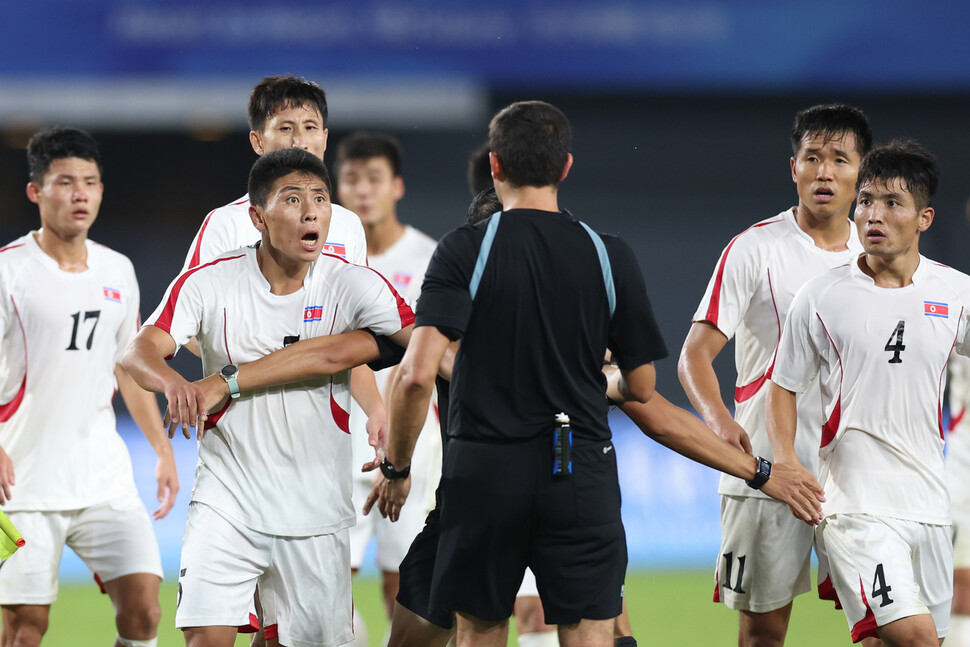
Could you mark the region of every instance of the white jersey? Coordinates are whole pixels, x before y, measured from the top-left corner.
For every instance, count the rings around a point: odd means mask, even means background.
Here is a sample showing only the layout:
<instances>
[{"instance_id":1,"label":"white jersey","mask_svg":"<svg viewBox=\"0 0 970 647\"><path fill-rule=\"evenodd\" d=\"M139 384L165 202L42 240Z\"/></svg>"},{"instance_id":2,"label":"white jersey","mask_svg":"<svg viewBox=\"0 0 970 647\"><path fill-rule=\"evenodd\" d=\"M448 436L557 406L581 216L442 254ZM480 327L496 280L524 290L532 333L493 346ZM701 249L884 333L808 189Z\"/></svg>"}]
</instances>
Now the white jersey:
<instances>
[{"instance_id":1,"label":"white jersey","mask_svg":"<svg viewBox=\"0 0 970 647\"><path fill-rule=\"evenodd\" d=\"M210 429L201 440L192 501L204 503L253 530L279 536L306 536L331 533L353 524L350 465L351 451L348 422L350 395L349 370L331 377L251 392L229 401L227 409L209 418ZM249 247L230 252L177 277L148 323L168 332L179 346L197 336L206 375L214 373L226 364L252 362L297 340L369 328L379 335L391 335L413 322L413 313L404 301L376 271L324 254L312 264L300 290L288 295L274 295L258 267L255 248Z\"/></svg>"},{"instance_id":2,"label":"white jersey","mask_svg":"<svg viewBox=\"0 0 970 647\"><path fill-rule=\"evenodd\" d=\"M789 306L796 292L805 282L834 267L847 263L863 250L853 227L844 251L827 251L817 247L813 239L797 225L793 209L788 209L774 217L757 223L734 238L724 250L702 300L693 318L693 322L710 322L729 339L735 337L736 386L735 391L735 419L749 435L754 455L773 460L765 424L765 382ZM818 429L821 418L817 389L799 398L796 452L803 464L814 472L817 468ZM719 494L736 496L767 496L757 490L747 487L743 480L724 474L720 478Z\"/></svg>"},{"instance_id":3,"label":"white jersey","mask_svg":"<svg viewBox=\"0 0 970 647\"><path fill-rule=\"evenodd\" d=\"M911 285L896 289L879 288L859 267L857 260L808 282L793 301L770 379L789 391L802 392L813 382L820 384L824 419L821 435L819 481L825 492L824 515L861 513L933 524L951 523L943 459L942 401L947 360L953 350L962 354L970 352L967 323L970 300L970 276L921 257Z\"/></svg>"},{"instance_id":4,"label":"white jersey","mask_svg":"<svg viewBox=\"0 0 970 647\"><path fill-rule=\"evenodd\" d=\"M369 266L381 273L409 303L413 308L416 303L427 266L436 246L435 240L410 226L406 226L404 235L382 254L368 258ZM366 428L366 415L355 401L352 405L351 422L354 462L357 468L354 472L358 479L372 481L374 474L360 472L359 465L373 457L375 451L368 443ZM419 436L412 461L423 465L428 459L426 455L436 441L440 445L440 436L436 429L437 417L432 406L425 424L425 428ZM392 368L374 373L382 398L386 399L386 387Z\"/></svg>"},{"instance_id":5,"label":"white jersey","mask_svg":"<svg viewBox=\"0 0 970 647\"><path fill-rule=\"evenodd\" d=\"M249 214L250 201L248 194L238 200L212 211L206 216L189 249L182 271L194 268L215 258L228 251L251 245L260 240L260 232L255 229ZM323 246L323 253L339 256L357 265L367 265L365 233L359 219L352 211L332 203L332 213L326 242Z\"/></svg>"},{"instance_id":6,"label":"white jersey","mask_svg":"<svg viewBox=\"0 0 970 647\"><path fill-rule=\"evenodd\" d=\"M125 256L87 240L87 271L73 273L60 270L56 261L41 250L32 231L0 250L0 445L12 457L16 478L12 499L3 507L7 511L57 511L81 509L122 496L137 495L127 446L117 432L112 400L117 387L114 370L139 326L139 291L132 264Z\"/></svg>"},{"instance_id":7,"label":"white jersey","mask_svg":"<svg viewBox=\"0 0 970 647\"><path fill-rule=\"evenodd\" d=\"M964 516L970 515L970 410L970 358L955 354L950 357L948 368L949 378L948 396L950 415L950 426L947 438L947 452L946 465L951 501L956 516L957 510L964 511Z\"/></svg>"}]
</instances>

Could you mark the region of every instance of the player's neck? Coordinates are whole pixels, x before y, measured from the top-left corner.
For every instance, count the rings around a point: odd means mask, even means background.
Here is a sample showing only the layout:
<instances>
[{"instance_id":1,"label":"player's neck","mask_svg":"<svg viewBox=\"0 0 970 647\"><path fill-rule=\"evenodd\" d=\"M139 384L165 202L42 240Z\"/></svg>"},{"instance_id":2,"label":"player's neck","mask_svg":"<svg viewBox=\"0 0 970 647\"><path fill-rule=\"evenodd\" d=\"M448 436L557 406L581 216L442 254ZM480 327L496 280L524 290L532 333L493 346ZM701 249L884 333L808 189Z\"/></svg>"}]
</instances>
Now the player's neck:
<instances>
[{"instance_id":1,"label":"player's neck","mask_svg":"<svg viewBox=\"0 0 970 647\"><path fill-rule=\"evenodd\" d=\"M795 219L799 227L814 240L816 246L827 251L839 251L847 249L848 240L852 233L852 224L849 219L849 207L830 216L821 216L812 212L800 203L795 209Z\"/></svg>"},{"instance_id":2,"label":"player's neck","mask_svg":"<svg viewBox=\"0 0 970 647\"><path fill-rule=\"evenodd\" d=\"M87 260L88 256L86 233L72 236L60 235L56 232L47 228L43 228L34 235L35 240L42 251L57 262L61 271L79 273L88 270Z\"/></svg>"},{"instance_id":3,"label":"player's neck","mask_svg":"<svg viewBox=\"0 0 970 647\"><path fill-rule=\"evenodd\" d=\"M378 256L383 254L404 236L406 228L397 218L396 215L392 214L380 222L365 225L365 232L368 256Z\"/></svg>"},{"instance_id":4,"label":"player's neck","mask_svg":"<svg viewBox=\"0 0 970 647\"><path fill-rule=\"evenodd\" d=\"M496 181L496 191L504 211L515 209L531 209L554 212L559 212L558 199L558 190L556 186L550 186L536 187L532 186L512 187L507 183Z\"/></svg>"},{"instance_id":5,"label":"player's neck","mask_svg":"<svg viewBox=\"0 0 970 647\"><path fill-rule=\"evenodd\" d=\"M306 261L294 260L283 255L269 246L261 243L257 248L256 258L259 269L269 284L271 293L277 295L286 295L294 293L303 287L303 283L311 263Z\"/></svg>"},{"instance_id":6,"label":"player's neck","mask_svg":"<svg viewBox=\"0 0 970 647\"><path fill-rule=\"evenodd\" d=\"M915 246L905 252L894 256L877 256L869 253L861 255L858 262L861 270L873 279L876 286L883 288L898 288L905 287L913 283L913 277L919 265L920 260L918 250Z\"/></svg>"}]
</instances>

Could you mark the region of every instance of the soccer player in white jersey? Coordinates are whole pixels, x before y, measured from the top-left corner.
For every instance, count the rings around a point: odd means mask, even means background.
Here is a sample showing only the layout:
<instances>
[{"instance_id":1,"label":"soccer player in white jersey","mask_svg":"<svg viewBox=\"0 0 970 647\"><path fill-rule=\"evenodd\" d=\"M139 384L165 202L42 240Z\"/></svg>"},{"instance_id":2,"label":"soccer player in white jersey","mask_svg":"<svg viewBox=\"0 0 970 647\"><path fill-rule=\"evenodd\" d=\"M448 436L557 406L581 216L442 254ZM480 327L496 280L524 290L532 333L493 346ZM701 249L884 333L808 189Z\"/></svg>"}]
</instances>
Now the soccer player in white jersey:
<instances>
[{"instance_id":1,"label":"soccer player in white jersey","mask_svg":"<svg viewBox=\"0 0 970 647\"><path fill-rule=\"evenodd\" d=\"M793 299L771 373L767 405L768 430L777 463L799 467L801 460L794 449L802 428L796 425L796 396L814 382L820 389L824 423L821 428L819 480L826 496L817 535L828 556L831 575L855 642L910 647L936 646L947 633L952 593L953 554L948 494L943 459L942 403L947 362L952 350L963 355L970 353L970 277L919 255L919 239L935 219L931 201L940 181L935 157L911 140L873 149L860 166L855 218L866 253L808 282Z\"/></svg>"},{"instance_id":2,"label":"soccer player in white jersey","mask_svg":"<svg viewBox=\"0 0 970 647\"><path fill-rule=\"evenodd\" d=\"M790 167L798 198L797 205L756 224L735 237L724 250L698 308L681 353L678 370L687 395L708 426L729 443L771 461L771 450L764 426L765 381L790 301L803 283L826 270L849 261L862 250L849 217L860 160L871 146L872 136L867 119L858 109L844 105L821 105L797 113L791 135L792 151ZM813 539L812 529L789 516L787 509L739 480L723 475L720 483L722 540L716 563L714 599L739 612L739 643L740 647L783 645L795 596L810 590L810 561ZM808 468L814 469L820 415L817 394L799 398L799 456ZM722 400L713 361L733 336L735 340L736 383L734 416ZM820 594L828 588L820 574Z\"/></svg>"},{"instance_id":3,"label":"soccer player in white jersey","mask_svg":"<svg viewBox=\"0 0 970 647\"><path fill-rule=\"evenodd\" d=\"M176 625L183 628L187 646L232 645L237 627L245 622L257 583L266 625L276 625L279 645L341 645L353 639L348 530L355 520L351 498L348 371L327 377L231 398L206 422L183 544ZM170 402L199 391L163 361L191 338L199 339L205 373L220 371L235 394L235 362L253 361L296 340L365 328L384 336L399 334L413 322L413 312L378 272L322 252L330 214L329 174L319 157L290 147L266 154L257 161L250 174L251 218L263 237L257 246L232 251L177 278L130 348L124 363L143 387L165 393Z\"/></svg>"},{"instance_id":4,"label":"soccer player in white jersey","mask_svg":"<svg viewBox=\"0 0 970 647\"><path fill-rule=\"evenodd\" d=\"M123 647L153 647L161 611L157 598L162 574L158 547L147 512L136 491L127 446L118 434L111 402L116 389L157 454L158 507L153 516L159 520L172 508L178 488L176 466L154 396L138 387L118 363L139 324L139 289L131 263L126 257L88 239L88 232L98 215L103 192L99 151L91 135L76 129L54 128L34 134L27 147L30 178L26 196L39 207L41 227L0 249L0 503L29 543L3 564L0 581L4 645L38 646L47 628L50 606L57 597L59 563L64 545L70 546L93 572L114 605L118 635L114 644Z\"/></svg>"},{"instance_id":5,"label":"soccer player in white jersey","mask_svg":"<svg viewBox=\"0 0 970 647\"><path fill-rule=\"evenodd\" d=\"M424 273L437 241L398 219L397 204L404 195L405 187L402 175L402 152L399 142L388 134L357 132L344 137L337 147L336 161L337 195L341 203L359 216L365 230L369 265L380 272L413 306L419 295ZM354 490L357 524L351 531L351 562L355 573L362 565L365 551L372 537L376 537L378 566L382 574L382 588L387 616L391 618L399 582L398 568L414 538L423 526L427 512L434 503L434 492L440 472L441 443L436 412L431 408L426 421L424 434L416 449L415 468L412 479L412 491L419 501L427 501L428 505L414 505L395 525L378 515L362 515L361 508L371 489L375 475L355 469ZM355 402L351 414L351 434L354 446L354 463L359 464L375 454L365 429L363 412ZM387 398L386 387L391 368L375 375L383 398ZM366 645L366 631L355 631L355 642Z\"/></svg>"},{"instance_id":6,"label":"soccer player in white jersey","mask_svg":"<svg viewBox=\"0 0 970 647\"><path fill-rule=\"evenodd\" d=\"M947 644L956 647L970 647L970 490L967 486L970 481L970 393L970 359L957 355L952 355L948 365L948 396L950 416L950 424L947 435L946 473L949 485L952 520L954 529L954 583L953 600Z\"/></svg>"}]
</instances>

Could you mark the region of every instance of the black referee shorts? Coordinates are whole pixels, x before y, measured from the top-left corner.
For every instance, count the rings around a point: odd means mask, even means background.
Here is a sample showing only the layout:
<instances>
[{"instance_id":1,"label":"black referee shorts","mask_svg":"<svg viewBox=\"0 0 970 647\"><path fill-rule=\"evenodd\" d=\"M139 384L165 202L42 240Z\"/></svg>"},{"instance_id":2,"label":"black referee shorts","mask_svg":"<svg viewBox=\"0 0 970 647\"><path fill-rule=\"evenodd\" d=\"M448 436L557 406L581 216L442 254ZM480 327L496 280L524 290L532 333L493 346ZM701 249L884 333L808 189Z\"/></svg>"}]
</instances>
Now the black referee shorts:
<instances>
[{"instance_id":1,"label":"black referee shorts","mask_svg":"<svg viewBox=\"0 0 970 647\"><path fill-rule=\"evenodd\" d=\"M610 441L573 441L573 475L555 478L552 473L552 435L515 443L493 443L451 439L445 456L440 491L440 533L431 589L430 609L437 613L460 611L490 622L510 618L526 565L534 570L547 624L572 624L584 619L610 619L620 614L627 559L625 536L620 516L620 496L614 447Z\"/></svg>"},{"instance_id":2,"label":"black referee shorts","mask_svg":"<svg viewBox=\"0 0 970 647\"><path fill-rule=\"evenodd\" d=\"M399 567L400 584L396 600L399 604L429 622L445 629L451 629L453 625L453 612L449 610L441 610L436 614L430 607L431 586L437 554L440 531L439 510L437 506L428 514L424 527L416 537ZM436 491L436 502L439 495Z\"/></svg>"}]
</instances>

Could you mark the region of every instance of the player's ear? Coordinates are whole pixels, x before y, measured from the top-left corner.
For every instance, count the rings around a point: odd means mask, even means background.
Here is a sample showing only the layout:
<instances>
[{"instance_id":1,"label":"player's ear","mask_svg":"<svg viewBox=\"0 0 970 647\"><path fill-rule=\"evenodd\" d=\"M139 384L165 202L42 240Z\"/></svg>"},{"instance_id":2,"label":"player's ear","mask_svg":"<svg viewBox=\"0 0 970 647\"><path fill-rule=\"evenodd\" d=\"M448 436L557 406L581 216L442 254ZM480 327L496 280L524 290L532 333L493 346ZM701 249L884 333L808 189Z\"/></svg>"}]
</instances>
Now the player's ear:
<instances>
[{"instance_id":1,"label":"player's ear","mask_svg":"<svg viewBox=\"0 0 970 647\"><path fill-rule=\"evenodd\" d=\"M567 155L567 159L562 172L561 176L558 180L561 182L567 177L573 163L573 157L571 153Z\"/></svg>"},{"instance_id":2,"label":"player's ear","mask_svg":"<svg viewBox=\"0 0 970 647\"><path fill-rule=\"evenodd\" d=\"M26 189L26 194L29 200L34 203L37 203L39 198L39 194L41 190L41 185L37 183L32 181L27 184Z\"/></svg>"},{"instance_id":3,"label":"player's ear","mask_svg":"<svg viewBox=\"0 0 970 647\"><path fill-rule=\"evenodd\" d=\"M795 157L791 157L790 160L790 165L792 178L793 182L797 183L797 179L795 169L796 160Z\"/></svg>"},{"instance_id":4,"label":"player's ear","mask_svg":"<svg viewBox=\"0 0 970 647\"><path fill-rule=\"evenodd\" d=\"M934 208L928 206L921 210L918 216L918 231L922 232L927 230L932 223L935 216L935 212Z\"/></svg>"},{"instance_id":5,"label":"player's ear","mask_svg":"<svg viewBox=\"0 0 970 647\"><path fill-rule=\"evenodd\" d=\"M494 152L489 152L489 164L492 178L495 180L503 180L504 178L502 171L501 161Z\"/></svg>"},{"instance_id":6,"label":"player's ear","mask_svg":"<svg viewBox=\"0 0 970 647\"><path fill-rule=\"evenodd\" d=\"M405 193L405 185L402 177L398 176L394 177L395 193L395 201L400 201L404 197Z\"/></svg>"},{"instance_id":7,"label":"player's ear","mask_svg":"<svg viewBox=\"0 0 970 647\"><path fill-rule=\"evenodd\" d=\"M249 136L250 142L253 149L258 155L263 155L265 151L261 140L261 136L259 132L255 131L250 131Z\"/></svg>"},{"instance_id":8,"label":"player's ear","mask_svg":"<svg viewBox=\"0 0 970 647\"><path fill-rule=\"evenodd\" d=\"M254 226L258 231L262 232L266 230L266 224L260 209L254 205L250 205L249 210L249 215Z\"/></svg>"}]
</instances>

